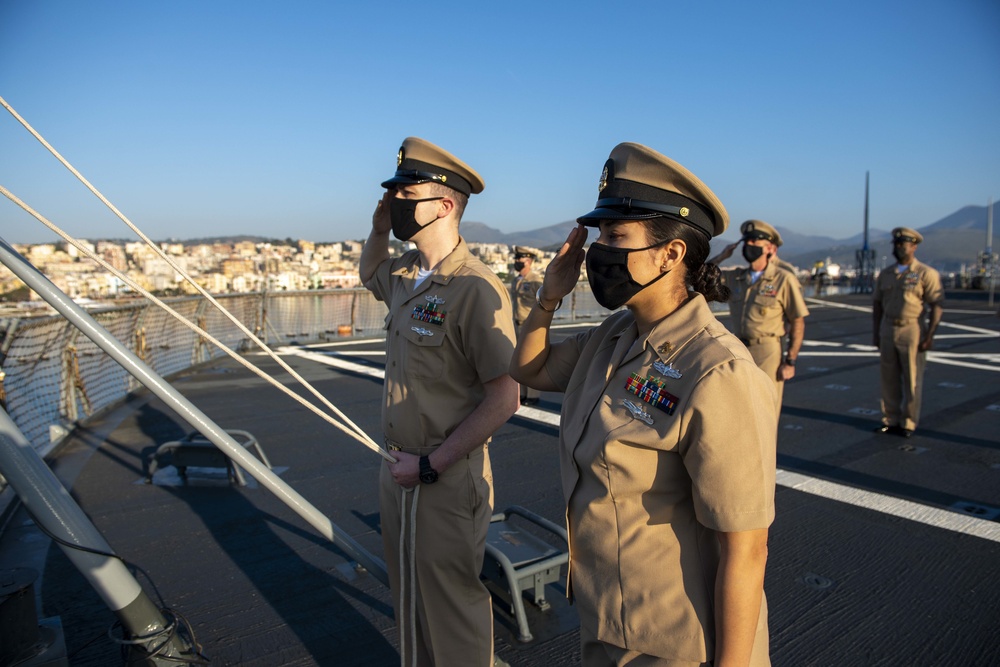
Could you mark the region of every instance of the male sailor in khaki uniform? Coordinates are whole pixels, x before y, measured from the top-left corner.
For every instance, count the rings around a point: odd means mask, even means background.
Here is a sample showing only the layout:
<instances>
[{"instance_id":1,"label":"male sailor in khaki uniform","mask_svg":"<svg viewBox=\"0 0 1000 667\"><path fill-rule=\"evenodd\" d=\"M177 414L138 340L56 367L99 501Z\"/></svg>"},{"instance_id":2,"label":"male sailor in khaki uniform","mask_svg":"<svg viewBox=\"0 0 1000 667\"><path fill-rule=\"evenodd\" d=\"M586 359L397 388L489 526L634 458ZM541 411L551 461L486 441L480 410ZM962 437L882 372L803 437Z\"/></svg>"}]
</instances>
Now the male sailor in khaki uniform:
<instances>
[{"instance_id":1,"label":"male sailor in khaki uniform","mask_svg":"<svg viewBox=\"0 0 1000 667\"><path fill-rule=\"evenodd\" d=\"M795 374L795 366L804 336L804 319L809 313L802 296L800 285L795 275L781 268L773 259L782 243L780 235L774 227L760 220L748 220L741 225L742 240L729 245L718 255L707 262L717 264L729 258L739 243L743 243L743 256L749 263L749 267L723 270L724 283L733 291L729 303L733 333L746 345L757 364L774 381L780 405L785 381L792 379ZM783 357L782 343L787 330L789 338L787 351Z\"/></svg>"},{"instance_id":2,"label":"male sailor in khaki uniform","mask_svg":"<svg viewBox=\"0 0 1000 667\"><path fill-rule=\"evenodd\" d=\"M399 150L396 175L381 184L387 189L373 216L372 229L360 260L360 279L389 310L386 320L386 360L382 420L386 446L398 463L382 465L380 479L380 507L383 541L400 638L402 664L443 667L486 667L493 664L492 598L479 579L493 503L492 476L487 446L492 434L518 409L517 384L506 374L515 342L508 292L495 274L469 252L458 228L469 195L481 192L485 183L473 169L449 153L422 139L409 137ZM390 231L398 240L414 242L416 249L391 259L388 249Z\"/></svg>"},{"instance_id":3,"label":"male sailor in khaki uniform","mask_svg":"<svg viewBox=\"0 0 1000 667\"><path fill-rule=\"evenodd\" d=\"M519 335L520 329L535 303L536 295L542 284L542 276L533 270L533 265L539 254L537 250L522 246L514 246L514 266L515 274L511 286L510 292L514 315L515 328ZM520 388L520 404L528 406L536 405L539 400L540 392L521 383Z\"/></svg>"},{"instance_id":4,"label":"male sailor in khaki uniform","mask_svg":"<svg viewBox=\"0 0 1000 667\"><path fill-rule=\"evenodd\" d=\"M898 263L895 267L883 270L876 280L873 308L874 334L873 343L880 351L881 400L883 425L875 431L910 437L916 428L919 416L926 351L930 349L943 312L942 304L944 296L939 274L936 270L915 260L916 246L923 241L922 235L912 229L900 227L892 230L893 254ZM929 323L924 322L925 312L929 312Z\"/></svg>"}]
</instances>

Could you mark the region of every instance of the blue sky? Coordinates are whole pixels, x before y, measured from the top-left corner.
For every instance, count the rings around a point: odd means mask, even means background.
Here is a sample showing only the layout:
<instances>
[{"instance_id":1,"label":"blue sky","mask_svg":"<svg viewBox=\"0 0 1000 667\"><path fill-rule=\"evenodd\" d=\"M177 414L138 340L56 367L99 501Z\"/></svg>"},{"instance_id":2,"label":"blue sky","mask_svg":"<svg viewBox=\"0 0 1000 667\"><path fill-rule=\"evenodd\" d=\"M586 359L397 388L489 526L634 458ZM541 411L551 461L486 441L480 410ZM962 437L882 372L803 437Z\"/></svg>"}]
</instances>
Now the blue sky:
<instances>
[{"instance_id":1,"label":"blue sky","mask_svg":"<svg viewBox=\"0 0 1000 667\"><path fill-rule=\"evenodd\" d=\"M777 2L461 2L152 2L0 0L0 95L151 238L162 239L245 233L326 241L366 237L380 182L393 173L398 145L408 135L421 136L457 154L484 175L486 191L472 200L465 217L510 233L559 223L591 210L600 172L611 148L621 141L641 142L683 163L709 185L725 204L735 224L752 216L801 233L845 238L861 231L866 170L871 171L871 220L873 227L925 226L968 204L984 206L1000 192L1000 4L994 0ZM131 238L131 233L6 112L0 108L0 184L77 237ZM11 242L46 242L57 237L5 199L0 198L0 236Z\"/></svg>"}]
</instances>

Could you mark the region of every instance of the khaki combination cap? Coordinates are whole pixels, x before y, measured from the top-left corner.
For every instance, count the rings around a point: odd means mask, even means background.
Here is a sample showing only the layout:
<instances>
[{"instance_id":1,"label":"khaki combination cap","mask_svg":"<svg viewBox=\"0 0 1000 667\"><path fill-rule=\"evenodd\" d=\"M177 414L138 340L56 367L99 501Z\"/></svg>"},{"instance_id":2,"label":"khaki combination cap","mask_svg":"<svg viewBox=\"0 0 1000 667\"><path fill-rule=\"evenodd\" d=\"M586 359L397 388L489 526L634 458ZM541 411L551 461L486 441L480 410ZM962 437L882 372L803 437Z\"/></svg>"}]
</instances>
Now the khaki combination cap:
<instances>
[{"instance_id":1,"label":"khaki combination cap","mask_svg":"<svg viewBox=\"0 0 1000 667\"><path fill-rule=\"evenodd\" d=\"M529 257L535 259L539 257L540 253L536 249L524 246L513 246L513 253L516 258Z\"/></svg>"},{"instance_id":2,"label":"khaki combination cap","mask_svg":"<svg viewBox=\"0 0 1000 667\"><path fill-rule=\"evenodd\" d=\"M893 242L902 241L907 241L918 244L923 242L923 236L915 230L903 227L898 227L893 229L891 233Z\"/></svg>"},{"instance_id":3,"label":"khaki combination cap","mask_svg":"<svg viewBox=\"0 0 1000 667\"><path fill-rule=\"evenodd\" d=\"M763 239L769 241L779 247L783 244L780 234L773 226L765 222L758 220L747 220L739 227L742 235L742 240L756 240Z\"/></svg>"},{"instance_id":4,"label":"khaki combination cap","mask_svg":"<svg viewBox=\"0 0 1000 667\"><path fill-rule=\"evenodd\" d=\"M722 203L706 185L680 164L645 146L634 143L621 143L613 149L601 175L598 199L595 210L578 218L578 223L589 226L598 226L602 220L636 220L665 217L691 225L711 238L725 232L730 218Z\"/></svg>"},{"instance_id":5,"label":"khaki combination cap","mask_svg":"<svg viewBox=\"0 0 1000 667\"><path fill-rule=\"evenodd\" d=\"M397 169L393 177L383 182L380 186L387 188L397 185L411 185L430 182L443 184L467 195L481 193L485 186L484 181L476 171L450 153L427 141L416 137L407 137L397 153Z\"/></svg>"}]
</instances>

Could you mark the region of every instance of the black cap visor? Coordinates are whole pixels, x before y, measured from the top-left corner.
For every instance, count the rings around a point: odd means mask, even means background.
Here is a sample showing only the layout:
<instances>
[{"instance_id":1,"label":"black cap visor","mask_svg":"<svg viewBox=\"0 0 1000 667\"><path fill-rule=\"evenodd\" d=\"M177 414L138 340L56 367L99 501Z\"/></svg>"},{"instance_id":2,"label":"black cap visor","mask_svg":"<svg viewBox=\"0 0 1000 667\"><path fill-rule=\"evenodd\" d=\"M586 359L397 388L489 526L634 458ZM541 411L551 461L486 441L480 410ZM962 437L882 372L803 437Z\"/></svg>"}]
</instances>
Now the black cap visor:
<instances>
[{"instance_id":1,"label":"black cap visor","mask_svg":"<svg viewBox=\"0 0 1000 667\"><path fill-rule=\"evenodd\" d=\"M698 209L662 203L636 200L628 197L612 197L599 199L595 210L576 219L581 225L597 227L601 220L641 220L666 217L694 227L711 238L713 229L711 220Z\"/></svg>"},{"instance_id":2,"label":"black cap visor","mask_svg":"<svg viewBox=\"0 0 1000 667\"><path fill-rule=\"evenodd\" d=\"M583 225L597 228L602 220L637 220L650 219L661 216L661 213L638 209L629 209L625 210L610 208L597 208L591 212L577 218L577 222Z\"/></svg>"},{"instance_id":3,"label":"black cap visor","mask_svg":"<svg viewBox=\"0 0 1000 667\"><path fill-rule=\"evenodd\" d=\"M382 182L381 187L388 188L397 185L413 185L423 183L432 182L447 186L467 195L471 194L472 186L466 179L456 173L437 166L415 160L404 160L392 178Z\"/></svg>"},{"instance_id":4,"label":"black cap visor","mask_svg":"<svg viewBox=\"0 0 1000 667\"><path fill-rule=\"evenodd\" d=\"M769 234L765 232L761 231L749 231L743 235L742 240L744 241L765 240L773 243L774 241L773 237Z\"/></svg>"}]
</instances>

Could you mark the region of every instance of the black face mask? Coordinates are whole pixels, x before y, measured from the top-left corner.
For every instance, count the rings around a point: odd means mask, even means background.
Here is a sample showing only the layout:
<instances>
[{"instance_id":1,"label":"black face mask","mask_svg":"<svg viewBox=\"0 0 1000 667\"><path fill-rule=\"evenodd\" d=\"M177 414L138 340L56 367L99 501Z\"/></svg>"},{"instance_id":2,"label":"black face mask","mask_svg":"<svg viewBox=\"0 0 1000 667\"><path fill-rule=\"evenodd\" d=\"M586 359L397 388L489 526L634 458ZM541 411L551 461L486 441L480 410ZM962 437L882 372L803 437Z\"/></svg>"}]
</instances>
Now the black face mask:
<instances>
[{"instance_id":1,"label":"black face mask","mask_svg":"<svg viewBox=\"0 0 1000 667\"><path fill-rule=\"evenodd\" d=\"M764 250L762 247L750 245L744 242L742 250L743 257L751 264L761 257Z\"/></svg>"},{"instance_id":2,"label":"black face mask","mask_svg":"<svg viewBox=\"0 0 1000 667\"><path fill-rule=\"evenodd\" d=\"M390 199L390 218L393 235L397 239L404 242L409 240L425 226L416 221L415 212L417 205L422 202L433 201L444 199L444 197L435 197L423 199L404 199L399 197ZM432 224L437 218L427 223L427 225Z\"/></svg>"},{"instance_id":3,"label":"black face mask","mask_svg":"<svg viewBox=\"0 0 1000 667\"><path fill-rule=\"evenodd\" d=\"M519 272L525 267L525 263L522 261L515 261L513 265L515 272Z\"/></svg>"},{"instance_id":4,"label":"black face mask","mask_svg":"<svg viewBox=\"0 0 1000 667\"><path fill-rule=\"evenodd\" d=\"M645 284L639 284L632 277L628 268L628 257L630 253L660 247L666 242L648 246L644 248L628 249L617 248L597 243L592 244L585 255L589 282L595 298L600 305L613 311L625 304L635 295L670 272L665 272Z\"/></svg>"}]
</instances>

